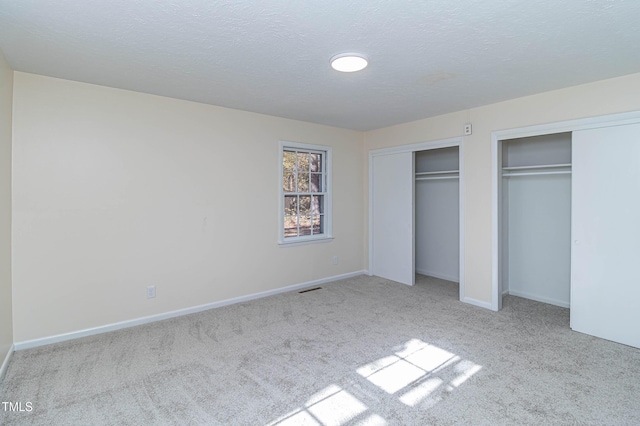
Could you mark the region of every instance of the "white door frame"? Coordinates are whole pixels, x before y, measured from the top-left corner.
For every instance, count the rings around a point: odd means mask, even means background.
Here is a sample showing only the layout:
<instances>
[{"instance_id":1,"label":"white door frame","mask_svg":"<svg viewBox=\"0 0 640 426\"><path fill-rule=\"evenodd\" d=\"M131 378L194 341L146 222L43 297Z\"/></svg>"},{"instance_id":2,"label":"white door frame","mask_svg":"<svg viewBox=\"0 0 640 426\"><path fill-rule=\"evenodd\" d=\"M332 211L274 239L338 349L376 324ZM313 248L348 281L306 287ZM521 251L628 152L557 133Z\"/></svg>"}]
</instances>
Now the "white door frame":
<instances>
[{"instance_id":1,"label":"white door frame","mask_svg":"<svg viewBox=\"0 0 640 426\"><path fill-rule=\"evenodd\" d=\"M460 248L459 259L459 292L461 301L465 301L464 282L464 220L464 193L463 189L464 169L462 137L445 139L419 143L394 147L379 149L369 151L369 214L368 218L369 228L369 263L368 274L372 276L373 266L373 162L373 158L376 156L428 150L451 147L459 147L459 153L459 244Z\"/></svg>"},{"instance_id":2,"label":"white door frame","mask_svg":"<svg viewBox=\"0 0 640 426\"><path fill-rule=\"evenodd\" d=\"M502 130L492 132L491 148L492 152L492 284L492 292L491 309L498 312L502 307L502 292L500 244L501 238L502 184L501 173L502 153L501 146L503 140L510 139L544 135L556 133L562 133L611 126L640 123L640 111L630 112L578 119L512 129Z\"/></svg>"}]
</instances>

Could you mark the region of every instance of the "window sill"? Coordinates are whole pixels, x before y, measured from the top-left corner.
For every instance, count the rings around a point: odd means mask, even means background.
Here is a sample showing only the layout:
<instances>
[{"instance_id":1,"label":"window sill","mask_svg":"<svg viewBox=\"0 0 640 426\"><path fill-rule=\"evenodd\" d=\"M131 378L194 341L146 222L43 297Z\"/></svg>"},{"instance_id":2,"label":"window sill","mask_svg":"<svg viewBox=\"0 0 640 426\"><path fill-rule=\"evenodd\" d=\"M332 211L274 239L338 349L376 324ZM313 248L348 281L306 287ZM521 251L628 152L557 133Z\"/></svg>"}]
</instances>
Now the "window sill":
<instances>
[{"instance_id":1,"label":"window sill","mask_svg":"<svg viewBox=\"0 0 640 426\"><path fill-rule=\"evenodd\" d=\"M307 239L300 239L293 241L286 241L279 240L278 245L282 248L297 246L310 244L325 243L331 242L334 238L331 236L327 236L327 237Z\"/></svg>"}]
</instances>

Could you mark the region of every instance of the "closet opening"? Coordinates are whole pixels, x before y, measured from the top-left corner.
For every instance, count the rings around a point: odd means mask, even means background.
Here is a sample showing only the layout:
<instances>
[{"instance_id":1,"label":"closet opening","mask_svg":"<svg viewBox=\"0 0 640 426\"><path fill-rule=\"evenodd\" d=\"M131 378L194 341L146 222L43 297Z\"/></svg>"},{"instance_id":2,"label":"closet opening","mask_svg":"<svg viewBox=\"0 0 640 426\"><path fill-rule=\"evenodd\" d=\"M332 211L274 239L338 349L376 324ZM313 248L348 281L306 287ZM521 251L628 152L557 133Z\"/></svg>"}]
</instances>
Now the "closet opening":
<instances>
[{"instance_id":1,"label":"closet opening","mask_svg":"<svg viewBox=\"0 0 640 426\"><path fill-rule=\"evenodd\" d=\"M571 192L572 132L500 140L498 145L499 183L499 228L500 297L512 295L566 308L570 307L571 271Z\"/></svg>"},{"instance_id":2,"label":"closet opening","mask_svg":"<svg viewBox=\"0 0 640 426\"><path fill-rule=\"evenodd\" d=\"M416 151L414 157L415 183L415 283L429 288L442 297L460 299L459 285L460 279L460 214L459 146Z\"/></svg>"},{"instance_id":3,"label":"closet opening","mask_svg":"<svg viewBox=\"0 0 640 426\"><path fill-rule=\"evenodd\" d=\"M446 287L443 293L462 301L484 307L491 307L483 302L465 296L464 251L464 193L459 189L464 173L462 137L373 150L369 154L369 274L412 286L419 282L427 282Z\"/></svg>"},{"instance_id":4,"label":"closet opening","mask_svg":"<svg viewBox=\"0 0 640 426\"><path fill-rule=\"evenodd\" d=\"M501 310L503 295L509 294L569 308L569 327L574 331L640 348L640 335L637 330L640 316L636 301L640 298L640 288L637 284L637 242L640 237L640 198L628 195L640 193L640 111L629 112L492 132L492 261L491 310Z\"/></svg>"}]
</instances>

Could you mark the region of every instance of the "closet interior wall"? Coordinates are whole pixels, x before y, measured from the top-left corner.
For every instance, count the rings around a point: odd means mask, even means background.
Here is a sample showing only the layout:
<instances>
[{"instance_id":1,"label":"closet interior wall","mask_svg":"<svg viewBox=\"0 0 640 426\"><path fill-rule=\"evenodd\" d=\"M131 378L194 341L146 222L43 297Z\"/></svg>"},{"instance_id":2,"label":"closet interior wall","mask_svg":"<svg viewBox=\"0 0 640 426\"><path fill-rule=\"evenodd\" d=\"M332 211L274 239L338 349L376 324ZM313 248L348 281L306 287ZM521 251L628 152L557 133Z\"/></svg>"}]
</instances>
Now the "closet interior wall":
<instances>
[{"instance_id":1,"label":"closet interior wall","mask_svg":"<svg viewBox=\"0 0 640 426\"><path fill-rule=\"evenodd\" d=\"M459 283L459 254L460 250L459 225L459 147L449 147L415 152L415 169L416 173L415 192L415 266L416 273L435 277Z\"/></svg>"},{"instance_id":2,"label":"closet interior wall","mask_svg":"<svg viewBox=\"0 0 640 426\"><path fill-rule=\"evenodd\" d=\"M571 263L571 132L507 140L502 141L502 201L501 224L501 273L502 293L514 295L564 307L570 307Z\"/></svg>"}]
</instances>

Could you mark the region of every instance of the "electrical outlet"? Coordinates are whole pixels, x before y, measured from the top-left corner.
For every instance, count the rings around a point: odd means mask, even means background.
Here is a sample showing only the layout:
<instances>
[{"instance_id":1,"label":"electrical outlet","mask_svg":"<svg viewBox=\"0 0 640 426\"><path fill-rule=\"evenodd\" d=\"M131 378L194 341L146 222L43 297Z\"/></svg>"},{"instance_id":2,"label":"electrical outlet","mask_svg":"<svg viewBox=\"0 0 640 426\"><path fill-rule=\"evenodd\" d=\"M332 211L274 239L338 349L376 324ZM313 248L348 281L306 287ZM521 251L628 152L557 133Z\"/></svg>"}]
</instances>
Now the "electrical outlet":
<instances>
[{"instance_id":1,"label":"electrical outlet","mask_svg":"<svg viewBox=\"0 0 640 426\"><path fill-rule=\"evenodd\" d=\"M464 125L464 135L471 135L472 133L472 125L469 123L468 123Z\"/></svg>"},{"instance_id":2,"label":"electrical outlet","mask_svg":"<svg viewBox=\"0 0 640 426\"><path fill-rule=\"evenodd\" d=\"M339 260L338 256L333 256L333 263L334 265L338 265L339 264Z\"/></svg>"},{"instance_id":3,"label":"electrical outlet","mask_svg":"<svg viewBox=\"0 0 640 426\"><path fill-rule=\"evenodd\" d=\"M148 286L147 289L147 297L148 299L157 297L156 296L156 287L154 286Z\"/></svg>"}]
</instances>

